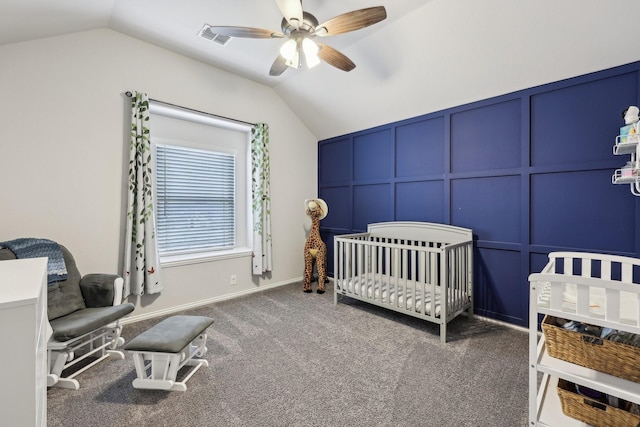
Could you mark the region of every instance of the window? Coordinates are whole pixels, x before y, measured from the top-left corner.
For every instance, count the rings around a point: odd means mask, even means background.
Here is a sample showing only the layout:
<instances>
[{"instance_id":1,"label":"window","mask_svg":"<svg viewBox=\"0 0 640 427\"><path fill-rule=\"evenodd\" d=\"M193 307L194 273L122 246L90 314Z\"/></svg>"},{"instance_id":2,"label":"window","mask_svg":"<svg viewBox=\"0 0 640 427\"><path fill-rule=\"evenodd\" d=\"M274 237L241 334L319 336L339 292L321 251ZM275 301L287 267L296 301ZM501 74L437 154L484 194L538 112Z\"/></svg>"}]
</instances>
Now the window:
<instances>
[{"instance_id":1,"label":"window","mask_svg":"<svg viewBox=\"0 0 640 427\"><path fill-rule=\"evenodd\" d=\"M150 121L152 150L156 160L155 179L156 224L159 250L162 263L213 257L236 253L247 253L249 244L250 194L250 162L249 157L250 127L222 120L206 114L158 103L152 101L150 107Z\"/></svg>"},{"instance_id":2,"label":"window","mask_svg":"<svg viewBox=\"0 0 640 427\"><path fill-rule=\"evenodd\" d=\"M235 156L218 152L164 145L156 145L156 194L157 236L160 255L206 250L230 249L235 247Z\"/></svg>"}]
</instances>

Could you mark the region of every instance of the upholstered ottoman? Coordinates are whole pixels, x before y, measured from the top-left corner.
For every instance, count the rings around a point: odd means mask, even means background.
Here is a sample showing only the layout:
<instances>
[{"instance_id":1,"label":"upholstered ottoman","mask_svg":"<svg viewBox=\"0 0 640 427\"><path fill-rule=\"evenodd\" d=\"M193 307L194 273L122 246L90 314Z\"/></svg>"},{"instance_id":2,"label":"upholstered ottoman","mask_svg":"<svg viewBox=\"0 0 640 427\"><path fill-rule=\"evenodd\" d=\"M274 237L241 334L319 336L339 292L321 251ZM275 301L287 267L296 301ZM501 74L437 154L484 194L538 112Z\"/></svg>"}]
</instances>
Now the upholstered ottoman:
<instances>
[{"instance_id":1,"label":"upholstered ottoman","mask_svg":"<svg viewBox=\"0 0 640 427\"><path fill-rule=\"evenodd\" d=\"M133 387L139 389L151 389L177 391L187 391L186 381L202 366L208 366L208 361L196 357L202 357L207 351L205 330L214 322L212 318L201 316L173 316L162 321L136 337L125 345L124 349L132 353L134 361L137 377L133 382ZM192 367L188 373L181 382L176 382L176 375L184 365Z\"/></svg>"}]
</instances>

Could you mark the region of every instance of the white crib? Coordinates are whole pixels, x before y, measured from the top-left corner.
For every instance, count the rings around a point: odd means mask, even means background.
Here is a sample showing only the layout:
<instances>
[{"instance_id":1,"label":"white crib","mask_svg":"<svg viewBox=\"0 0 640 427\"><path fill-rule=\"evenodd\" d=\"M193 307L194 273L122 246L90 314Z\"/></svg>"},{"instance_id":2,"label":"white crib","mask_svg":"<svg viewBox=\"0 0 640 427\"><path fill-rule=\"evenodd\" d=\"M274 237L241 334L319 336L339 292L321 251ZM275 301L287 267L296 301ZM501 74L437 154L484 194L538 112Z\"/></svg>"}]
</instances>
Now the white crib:
<instances>
[{"instance_id":1,"label":"white crib","mask_svg":"<svg viewBox=\"0 0 640 427\"><path fill-rule=\"evenodd\" d=\"M470 229L441 224L421 222L385 222L370 224L366 233L343 235L334 237L334 300L337 305L339 294L439 324L441 341L446 343L446 328L449 321L466 311L471 318L473 314L473 237Z\"/></svg>"}]
</instances>

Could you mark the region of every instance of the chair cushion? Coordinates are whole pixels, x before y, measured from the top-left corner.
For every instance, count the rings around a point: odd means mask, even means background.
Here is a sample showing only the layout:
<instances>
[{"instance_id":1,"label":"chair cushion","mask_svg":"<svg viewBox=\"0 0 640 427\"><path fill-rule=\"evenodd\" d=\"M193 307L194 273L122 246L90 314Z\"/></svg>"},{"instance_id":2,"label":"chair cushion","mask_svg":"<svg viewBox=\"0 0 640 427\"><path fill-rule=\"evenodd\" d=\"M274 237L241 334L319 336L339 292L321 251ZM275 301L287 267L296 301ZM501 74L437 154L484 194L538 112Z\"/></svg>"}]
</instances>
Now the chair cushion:
<instances>
[{"instance_id":1,"label":"chair cushion","mask_svg":"<svg viewBox=\"0 0 640 427\"><path fill-rule=\"evenodd\" d=\"M81 276L77 268L74 258L64 246L60 245L66 265L67 273L67 279L63 281L57 282L49 285L47 298L48 308L48 320L55 319L78 310L86 308L79 284ZM0 260L5 260L16 259L15 253L3 247L0 251Z\"/></svg>"},{"instance_id":2,"label":"chair cushion","mask_svg":"<svg viewBox=\"0 0 640 427\"><path fill-rule=\"evenodd\" d=\"M53 331L53 337L56 341L63 342L83 335L115 321L125 316L134 310L134 306L132 303L120 304L122 305L94 308L86 308L78 310L65 316L49 321Z\"/></svg>"},{"instance_id":3,"label":"chair cushion","mask_svg":"<svg viewBox=\"0 0 640 427\"><path fill-rule=\"evenodd\" d=\"M213 319L203 316L197 316L180 315L167 318L136 337L124 346L124 349L131 351L153 352L164 353L178 353L213 323Z\"/></svg>"},{"instance_id":4,"label":"chair cushion","mask_svg":"<svg viewBox=\"0 0 640 427\"><path fill-rule=\"evenodd\" d=\"M48 316L49 320L55 319L76 311L82 309L86 308L83 296L79 285L81 276L74 259L70 252L64 246L60 245L66 265L67 273L67 279L56 283L49 287L48 297Z\"/></svg>"},{"instance_id":5,"label":"chair cushion","mask_svg":"<svg viewBox=\"0 0 640 427\"><path fill-rule=\"evenodd\" d=\"M114 289L116 281L119 276L111 274L86 274L80 281L80 287L85 303L86 307L101 307L110 306L114 304L115 289Z\"/></svg>"}]
</instances>

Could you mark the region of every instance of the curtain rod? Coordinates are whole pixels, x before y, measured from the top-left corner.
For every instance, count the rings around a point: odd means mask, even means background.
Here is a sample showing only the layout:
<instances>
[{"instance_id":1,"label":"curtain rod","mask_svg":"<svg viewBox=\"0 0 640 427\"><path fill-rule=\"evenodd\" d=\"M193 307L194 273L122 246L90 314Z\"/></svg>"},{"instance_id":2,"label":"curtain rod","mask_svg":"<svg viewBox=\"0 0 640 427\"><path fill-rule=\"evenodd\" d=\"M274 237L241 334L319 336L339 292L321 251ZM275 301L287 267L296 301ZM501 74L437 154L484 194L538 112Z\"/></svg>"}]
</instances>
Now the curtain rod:
<instances>
[{"instance_id":1,"label":"curtain rod","mask_svg":"<svg viewBox=\"0 0 640 427\"><path fill-rule=\"evenodd\" d=\"M252 127L257 125L254 123L248 122L241 120L227 117L198 110L158 100L149 98L150 101L185 110L196 113L207 115L226 120L244 124L252 126ZM127 97L132 98L133 94L130 90L124 93Z\"/></svg>"}]
</instances>

